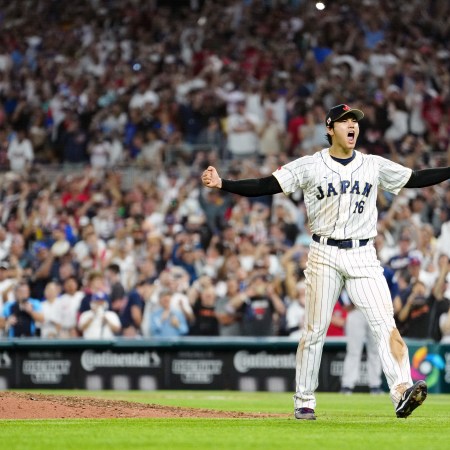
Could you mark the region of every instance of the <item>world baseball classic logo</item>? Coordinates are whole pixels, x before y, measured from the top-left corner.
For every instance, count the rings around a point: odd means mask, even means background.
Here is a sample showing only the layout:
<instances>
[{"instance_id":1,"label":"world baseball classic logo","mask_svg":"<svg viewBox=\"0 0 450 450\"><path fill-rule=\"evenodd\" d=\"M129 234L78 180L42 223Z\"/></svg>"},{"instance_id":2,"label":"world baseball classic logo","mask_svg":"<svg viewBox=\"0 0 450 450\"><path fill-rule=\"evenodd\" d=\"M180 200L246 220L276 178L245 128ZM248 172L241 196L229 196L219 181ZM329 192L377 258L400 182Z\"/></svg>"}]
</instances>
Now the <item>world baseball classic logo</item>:
<instances>
[{"instance_id":1,"label":"world baseball classic logo","mask_svg":"<svg viewBox=\"0 0 450 450\"><path fill-rule=\"evenodd\" d=\"M411 376L414 381L425 379L426 382L429 388L433 387L438 383L440 370L445 369L445 364L444 360L440 355L428 353L427 346L422 346L414 354L412 358Z\"/></svg>"}]
</instances>

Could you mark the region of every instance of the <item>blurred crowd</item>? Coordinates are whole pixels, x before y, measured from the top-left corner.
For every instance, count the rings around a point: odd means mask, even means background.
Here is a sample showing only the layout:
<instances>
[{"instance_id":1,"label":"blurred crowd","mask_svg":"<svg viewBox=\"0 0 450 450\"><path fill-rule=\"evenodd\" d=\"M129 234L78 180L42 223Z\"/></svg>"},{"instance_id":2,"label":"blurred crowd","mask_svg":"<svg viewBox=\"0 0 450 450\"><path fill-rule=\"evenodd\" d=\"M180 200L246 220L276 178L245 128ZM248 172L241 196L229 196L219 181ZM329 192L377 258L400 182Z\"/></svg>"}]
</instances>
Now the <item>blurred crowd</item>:
<instances>
[{"instance_id":1,"label":"blurred crowd","mask_svg":"<svg viewBox=\"0 0 450 450\"><path fill-rule=\"evenodd\" d=\"M441 0L327 2L323 11L307 0L150 1L86 0L69 3L49 0L25 0L21 2L0 1L0 328L2 336L38 336L49 338L167 337L189 335L216 336L290 336L296 340L303 326L306 255L310 241L302 194L247 199L200 186L200 173L211 163L226 177L252 178L268 175L285 162L326 147L324 120L326 111L335 104L348 103L365 111L357 149L392 159L414 169L450 165L450 101L449 2ZM397 197L379 192L379 235L375 244L391 290L396 319L402 336L450 341L450 182L427 188L405 190ZM335 309L329 336L343 336L351 301L344 292Z\"/></svg>"}]
</instances>

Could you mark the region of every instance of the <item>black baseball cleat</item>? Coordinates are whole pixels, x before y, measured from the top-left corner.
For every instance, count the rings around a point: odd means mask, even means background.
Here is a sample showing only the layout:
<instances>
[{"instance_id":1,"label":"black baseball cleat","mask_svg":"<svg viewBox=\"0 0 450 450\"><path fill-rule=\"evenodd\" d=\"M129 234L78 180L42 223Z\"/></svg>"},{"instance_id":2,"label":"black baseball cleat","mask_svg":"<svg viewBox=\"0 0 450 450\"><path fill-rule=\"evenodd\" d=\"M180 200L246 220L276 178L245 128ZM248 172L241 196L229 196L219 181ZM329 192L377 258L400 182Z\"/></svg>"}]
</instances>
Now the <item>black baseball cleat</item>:
<instances>
[{"instance_id":1,"label":"black baseball cleat","mask_svg":"<svg viewBox=\"0 0 450 450\"><path fill-rule=\"evenodd\" d=\"M427 396L427 385L423 380L418 381L404 392L396 408L396 414L397 418L406 418L419 406L424 402Z\"/></svg>"},{"instance_id":2,"label":"black baseball cleat","mask_svg":"<svg viewBox=\"0 0 450 450\"><path fill-rule=\"evenodd\" d=\"M305 420L316 420L316 418L314 410L310 408L296 408L295 411L295 417L296 419Z\"/></svg>"}]
</instances>

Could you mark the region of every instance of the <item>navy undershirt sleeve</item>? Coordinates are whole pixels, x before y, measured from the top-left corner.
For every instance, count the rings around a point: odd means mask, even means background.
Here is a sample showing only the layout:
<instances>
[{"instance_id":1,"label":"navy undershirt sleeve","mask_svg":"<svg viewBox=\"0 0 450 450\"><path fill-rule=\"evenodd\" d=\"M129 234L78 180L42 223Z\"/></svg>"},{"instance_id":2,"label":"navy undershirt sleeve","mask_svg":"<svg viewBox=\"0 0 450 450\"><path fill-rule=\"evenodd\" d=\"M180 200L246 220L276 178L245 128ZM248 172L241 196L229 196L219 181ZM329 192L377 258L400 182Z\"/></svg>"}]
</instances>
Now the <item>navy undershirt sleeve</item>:
<instances>
[{"instance_id":1,"label":"navy undershirt sleeve","mask_svg":"<svg viewBox=\"0 0 450 450\"><path fill-rule=\"evenodd\" d=\"M437 184L449 179L450 179L450 167L446 167L442 168L433 168L413 171L410 178L404 187L407 188L418 188L425 187Z\"/></svg>"},{"instance_id":2,"label":"navy undershirt sleeve","mask_svg":"<svg viewBox=\"0 0 450 450\"><path fill-rule=\"evenodd\" d=\"M221 189L228 192L248 197L258 197L260 196L277 194L283 192L276 178L272 174L271 176L262 178L254 179L232 180L222 179L222 185Z\"/></svg>"}]
</instances>

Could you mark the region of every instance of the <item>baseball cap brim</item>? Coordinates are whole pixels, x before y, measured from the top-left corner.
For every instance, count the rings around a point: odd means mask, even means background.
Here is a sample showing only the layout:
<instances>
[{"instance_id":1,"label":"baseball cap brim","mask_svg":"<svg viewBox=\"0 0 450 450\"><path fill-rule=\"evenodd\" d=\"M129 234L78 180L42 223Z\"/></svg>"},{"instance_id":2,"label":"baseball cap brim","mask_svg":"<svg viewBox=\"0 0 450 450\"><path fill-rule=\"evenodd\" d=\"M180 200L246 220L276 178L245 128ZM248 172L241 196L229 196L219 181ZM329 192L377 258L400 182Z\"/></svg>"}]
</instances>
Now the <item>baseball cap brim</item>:
<instances>
[{"instance_id":1,"label":"baseball cap brim","mask_svg":"<svg viewBox=\"0 0 450 450\"><path fill-rule=\"evenodd\" d=\"M333 119L333 122L338 120L342 118L347 115L353 114L356 118L358 122L360 120L364 117L364 113L361 110L357 109L352 109L345 111L341 114L337 116L337 117Z\"/></svg>"}]
</instances>

